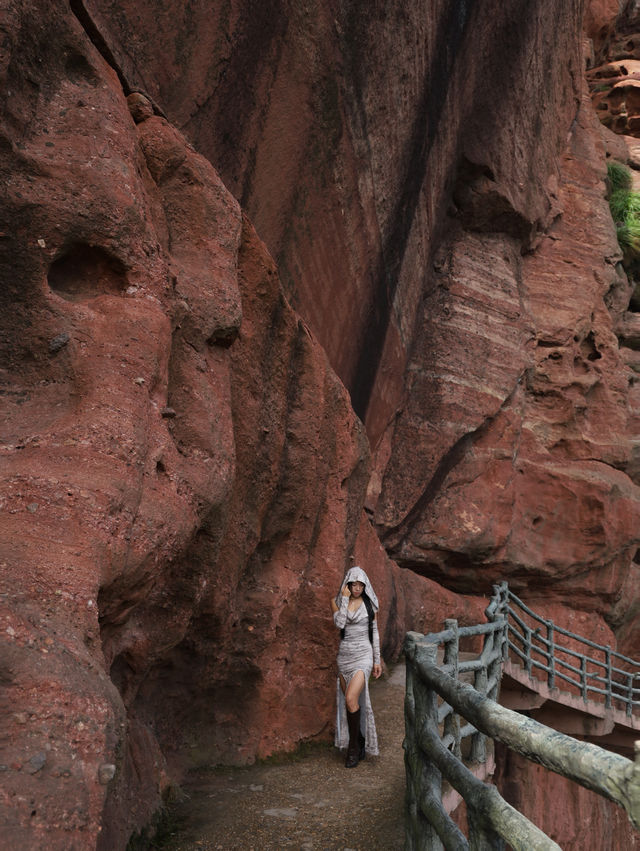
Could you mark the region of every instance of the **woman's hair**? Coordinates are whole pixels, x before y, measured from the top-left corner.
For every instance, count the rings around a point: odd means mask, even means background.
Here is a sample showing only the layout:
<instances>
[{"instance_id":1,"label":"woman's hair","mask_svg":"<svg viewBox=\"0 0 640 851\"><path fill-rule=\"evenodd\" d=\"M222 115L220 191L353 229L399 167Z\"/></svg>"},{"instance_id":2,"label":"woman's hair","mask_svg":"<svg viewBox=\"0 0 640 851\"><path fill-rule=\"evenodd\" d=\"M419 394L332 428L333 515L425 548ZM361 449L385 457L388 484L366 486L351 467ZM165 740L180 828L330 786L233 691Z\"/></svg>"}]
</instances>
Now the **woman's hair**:
<instances>
[{"instance_id":1,"label":"woman's hair","mask_svg":"<svg viewBox=\"0 0 640 851\"><path fill-rule=\"evenodd\" d=\"M369 640L372 645L373 643L373 632L374 610L372 602L364 590L363 591L362 596L363 602L367 610L368 616L368 624ZM340 631L341 640L345 638L345 626Z\"/></svg>"}]
</instances>

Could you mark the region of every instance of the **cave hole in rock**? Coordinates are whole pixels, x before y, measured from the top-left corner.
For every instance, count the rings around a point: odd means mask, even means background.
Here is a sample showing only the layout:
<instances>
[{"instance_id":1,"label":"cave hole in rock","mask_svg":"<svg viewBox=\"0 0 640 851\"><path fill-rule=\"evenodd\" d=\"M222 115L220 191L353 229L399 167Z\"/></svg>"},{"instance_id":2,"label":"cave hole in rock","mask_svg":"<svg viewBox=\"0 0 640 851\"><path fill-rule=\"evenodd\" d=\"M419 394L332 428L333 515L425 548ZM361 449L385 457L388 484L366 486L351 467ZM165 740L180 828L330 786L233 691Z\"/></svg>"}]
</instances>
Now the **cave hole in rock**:
<instances>
[{"instance_id":1,"label":"cave hole in rock","mask_svg":"<svg viewBox=\"0 0 640 851\"><path fill-rule=\"evenodd\" d=\"M65 71L72 82L77 84L81 84L87 82L94 88L98 83L98 78L94 70L91 66L87 58L81 53L72 48L70 48L65 61Z\"/></svg>"},{"instance_id":2,"label":"cave hole in rock","mask_svg":"<svg viewBox=\"0 0 640 851\"><path fill-rule=\"evenodd\" d=\"M633 290L628 307L629 312L636 313L640 313L640 273L637 267L631 270L629 277L633 286Z\"/></svg>"},{"instance_id":3,"label":"cave hole in rock","mask_svg":"<svg viewBox=\"0 0 640 851\"><path fill-rule=\"evenodd\" d=\"M125 266L121 261L102 248L84 243L76 243L52 263L48 275L48 283L51 290L64 299L74 302L86 301L100 295L122 295L127 285L127 278Z\"/></svg>"},{"instance_id":4,"label":"cave hole in rock","mask_svg":"<svg viewBox=\"0 0 640 851\"><path fill-rule=\"evenodd\" d=\"M116 656L113 661L110 668L109 675L111 680L125 702L131 690L131 686L135 680L135 668L126 651L123 651Z\"/></svg>"},{"instance_id":5,"label":"cave hole in rock","mask_svg":"<svg viewBox=\"0 0 640 851\"><path fill-rule=\"evenodd\" d=\"M126 590L120 582L99 589L97 601L99 627L102 650L109 673L110 678L124 699L128 691L129 684L133 681L135 674L135 665L131 654L123 643L123 633L126 629L126 625L134 605L129 598Z\"/></svg>"},{"instance_id":6,"label":"cave hole in rock","mask_svg":"<svg viewBox=\"0 0 640 851\"><path fill-rule=\"evenodd\" d=\"M223 327L216 328L213 333L207 340L207 344L210 346L218 346L222 348L229 348L237 338L239 333L239 328L236 326Z\"/></svg>"},{"instance_id":7,"label":"cave hole in rock","mask_svg":"<svg viewBox=\"0 0 640 851\"><path fill-rule=\"evenodd\" d=\"M602 356L596 347L595 337L592 331L590 331L581 343L580 348L581 353L587 360L592 361L599 360Z\"/></svg>"}]
</instances>

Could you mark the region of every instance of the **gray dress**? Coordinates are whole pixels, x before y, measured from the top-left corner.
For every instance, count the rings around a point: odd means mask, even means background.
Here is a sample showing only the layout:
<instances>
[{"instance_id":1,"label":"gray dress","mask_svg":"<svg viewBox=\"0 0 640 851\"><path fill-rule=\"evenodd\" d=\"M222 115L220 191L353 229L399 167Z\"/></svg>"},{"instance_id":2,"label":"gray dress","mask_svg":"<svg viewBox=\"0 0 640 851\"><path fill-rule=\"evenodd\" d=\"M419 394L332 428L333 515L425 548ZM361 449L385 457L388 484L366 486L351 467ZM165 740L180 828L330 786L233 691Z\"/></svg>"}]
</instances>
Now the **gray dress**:
<instances>
[{"instance_id":1,"label":"gray dress","mask_svg":"<svg viewBox=\"0 0 640 851\"><path fill-rule=\"evenodd\" d=\"M361 710L360 721L360 728L366 742L365 749L367 754L378 755L378 743L374 717L370 700L368 682L374 664L380 664L380 648L377 621L373 622L373 645L369 640L368 615L364 601L355 612L349 612L348 607L349 598L341 596L339 610L334 613L334 624L340 629L345 628L345 637L341 640L337 660L338 670L347 685L357 671L362 670L365 678L365 685L360 695L359 701ZM347 723L345 698L340 685L340 677L337 677L337 708L335 745L341 749L347 747L349 738Z\"/></svg>"}]
</instances>

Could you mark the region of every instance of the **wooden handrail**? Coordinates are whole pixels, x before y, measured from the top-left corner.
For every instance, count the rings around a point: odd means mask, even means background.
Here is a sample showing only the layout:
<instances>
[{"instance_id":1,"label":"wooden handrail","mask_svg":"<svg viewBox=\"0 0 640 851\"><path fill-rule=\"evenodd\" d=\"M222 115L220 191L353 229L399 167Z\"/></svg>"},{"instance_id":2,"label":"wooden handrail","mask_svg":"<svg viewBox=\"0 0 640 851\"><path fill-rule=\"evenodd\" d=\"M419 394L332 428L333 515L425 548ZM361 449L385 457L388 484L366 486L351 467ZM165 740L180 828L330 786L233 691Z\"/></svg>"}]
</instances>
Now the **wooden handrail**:
<instances>
[{"instance_id":1,"label":"wooden handrail","mask_svg":"<svg viewBox=\"0 0 640 851\"><path fill-rule=\"evenodd\" d=\"M445 630L425 636L407 632L405 647L407 666L405 762L407 778L406 851L499 847L501 837L517 851L557 851L558 846L499 796L495 789L479 781L462 761L461 753L467 751L469 763L484 764L487 757L486 738L497 739L522 755L624 806L635 828L640 829L640 742L636 743L635 762L591 744L572 739L496 703L503 665L512 650L531 674L534 668L547 672L547 684L553 689L557 678L576 687L586 702L590 693L603 695L605 708L611 708L613 700L624 703L629 717L640 704L640 690L633 685L640 680L640 664L607 647L578 636L533 613L502 583L494 588L494 596L486 610L489 623L460 628L455 620L445 621ZM466 799L470 837L468 842L446 812L442 800L442 776ZM483 649L476 659L459 660L460 638L484 635ZM603 662L559 644L558 635L565 636L603 653ZM527 625L514 607L545 626L546 637ZM458 681L462 674L474 674L474 686ZM613 665L613 658L635 667L631 672ZM578 658L580 668L566 662L559 653ZM444 646L443 663L437 664L438 646ZM588 669L588 665L602 667L604 677ZM524 645L521 651L509 637L513 634ZM470 748L462 749L462 740L471 737ZM532 657L534 652L545 658L546 664ZM568 670L579 676L575 680L563 672ZM594 681L603 684L603 689L589 683ZM513 625L514 621L523 630L524 636ZM536 647L533 641L540 641L545 647Z\"/></svg>"},{"instance_id":2,"label":"wooden handrail","mask_svg":"<svg viewBox=\"0 0 640 851\"><path fill-rule=\"evenodd\" d=\"M513 601L517 607L538 622L544 625L550 622L530 609L525 603L510 590L507 583L504 582L499 585L494 587L494 598L498 593L498 589L504 589L503 596L498 603L497 607L501 612L505 608L504 603L505 597L509 602ZM595 649L604 650L606 646L592 641L580 635L567 630L558 625L554 625L555 631L563 635ZM618 651L611 650L612 655L636 667L640 667L640 662L617 652ZM508 606L511 610L510 614L515 614L515 608ZM490 606L485 613L490 617L488 613Z\"/></svg>"},{"instance_id":3,"label":"wooden handrail","mask_svg":"<svg viewBox=\"0 0 640 851\"><path fill-rule=\"evenodd\" d=\"M468 684L457 681L437 666L437 645L429 642L429 636L408 632L405 643L407 669L405 762L407 775L407 816L406 851L435 851L444 847L448 849L495 847L501 838L517 851L557 851L558 845L502 799L495 789L478 781L438 733L438 696L458 715L464 717L477 732L500 741L523 756L623 806L636 829L640 829L640 741L636 745L636 758L634 762L590 743L578 741L498 704ZM469 840L463 837L444 809L441 798L442 776L464 797L469 817Z\"/></svg>"},{"instance_id":4,"label":"wooden handrail","mask_svg":"<svg viewBox=\"0 0 640 851\"><path fill-rule=\"evenodd\" d=\"M506 652L511 651L520 660L525 671L533 677L534 669L546 673L547 686L551 689L557 689L557 680L575 687L586 702L592 694L602 699L606 710L612 708L614 702L622 706L629 718L640 712L640 690L634 687L634 682L640 682L640 662L617 652L608 646L599 644L561 627L536 613L509 589L507 582L494 586L494 596L485 613L492 620L507 617ZM563 643L558 636L570 639L576 644L598 651L603 658L598 659L591 653L581 653ZM560 655L574 657L579 663L579 667L570 664ZM541 626L535 629L523 619L524 614ZM602 669L602 676L596 673L593 668ZM567 670L577 674L575 678L568 675ZM620 667L613 662L623 663L626 667ZM541 657L544 661L534 658L534 653ZM546 635L542 634L543 627Z\"/></svg>"}]
</instances>

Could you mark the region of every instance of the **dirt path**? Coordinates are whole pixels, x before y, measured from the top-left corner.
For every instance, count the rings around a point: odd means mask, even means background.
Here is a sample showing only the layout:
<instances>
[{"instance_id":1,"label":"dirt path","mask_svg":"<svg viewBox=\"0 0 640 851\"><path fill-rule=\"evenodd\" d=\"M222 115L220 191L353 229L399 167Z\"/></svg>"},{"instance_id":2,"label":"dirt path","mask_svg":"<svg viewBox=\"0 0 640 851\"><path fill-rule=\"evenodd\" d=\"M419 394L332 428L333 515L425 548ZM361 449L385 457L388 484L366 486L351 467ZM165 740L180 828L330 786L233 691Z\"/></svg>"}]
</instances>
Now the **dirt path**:
<instances>
[{"instance_id":1,"label":"dirt path","mask_svg":"<svg viewBox=\"0 0 640 851\"><path fill-rule=\"evenodd\" d=\"M381 680L371 682L371 697L378 730L380 753L378 758L368 758L354 769L345 769L343 757L332 747L317 748L312 753L281 764L263 764L241 769L228 769L194 773L183 788L189 798L175 810L173 824L156 847L168 851L222 850L255 851L289 848L311 851L359 851L403 849L404 841L403 807L405 782L402 743L404 733L403 707L405 674L403 665L397 665Z\"/></svg>"}]
</instances>

